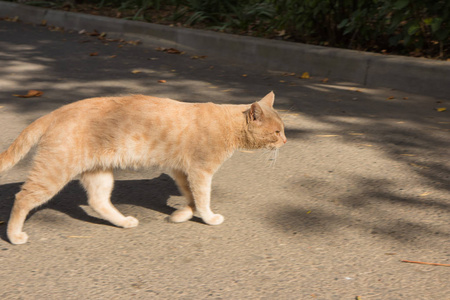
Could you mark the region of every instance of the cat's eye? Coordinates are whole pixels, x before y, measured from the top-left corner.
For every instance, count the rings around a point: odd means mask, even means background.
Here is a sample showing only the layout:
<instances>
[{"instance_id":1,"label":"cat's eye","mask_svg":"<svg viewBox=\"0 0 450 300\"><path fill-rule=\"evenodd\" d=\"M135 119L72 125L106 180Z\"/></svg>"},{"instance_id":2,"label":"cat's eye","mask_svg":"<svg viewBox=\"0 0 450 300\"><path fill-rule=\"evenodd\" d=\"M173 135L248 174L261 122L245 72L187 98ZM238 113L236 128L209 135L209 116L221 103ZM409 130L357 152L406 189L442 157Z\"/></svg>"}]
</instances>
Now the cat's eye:
<instances>
[{"instance_id":1,"label":"cat's eye","mask_svg":"<svg viewBox=\"0 0 450 300\"><path fill-rule=\"evenodd\" d=\"M274 132L278 135L280 134L280 131L278 130Z\"/></svg>"}]
</instances>

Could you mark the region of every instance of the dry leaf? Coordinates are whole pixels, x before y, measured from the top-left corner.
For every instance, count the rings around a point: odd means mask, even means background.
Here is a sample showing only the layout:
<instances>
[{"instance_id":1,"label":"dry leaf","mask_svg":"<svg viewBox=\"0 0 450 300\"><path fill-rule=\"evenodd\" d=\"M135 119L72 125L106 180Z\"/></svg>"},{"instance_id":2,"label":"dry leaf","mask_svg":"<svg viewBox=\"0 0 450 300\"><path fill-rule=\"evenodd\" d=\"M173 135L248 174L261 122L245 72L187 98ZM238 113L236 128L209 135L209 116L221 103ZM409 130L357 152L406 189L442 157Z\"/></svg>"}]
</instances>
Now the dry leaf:
<instances>
[{"instance_id":1,"label":"dry leaf","mask_svg":"<svg viewBox=\"0 0 450 300\"><path fill-rule=\"evenodd\" d=\"M444 107L441 107L436 109L438 112L443 112L447 110L448 109Z\"/></svg>"},{"instance_id":2,"label":"dry leaf","mask_svg":"<svg viewBox=\"0 0 450 300\"><path fill-rule=\"evenodd\" d=\"M131 72L131 73L136 74L143 72L139 70L134 70L132 71Z\"/></svg>"},{"instance_id":3,"label":"dry leaf","mask_svg":"<svg viewBox=\"0 0 450 300\"><path fill-rule=\"evenodd\" d=\"M53 26L49 26L48 29L53 32L64 32L64 28L62 27Z\"/></svg>"},{"instance_id":4,"label":"dry leaf","mask_svg":"<svg viewBox=\"0 0 450 300\"><path fill-rule=\"evenodd\" d=\"M308 72L304 72L300 77L302 79L309 79L310 78L310 74Z\"/></svg>"},{"instance_id":5,"label":"dry leaf","mask_svg":"<svg viewBox=\"0 0 450 300\"><path fill-rule=\"evenodd\" d=\"M116 58L118 56L116 55L113 55L109 56L109 58Z\"/></svg>"},{"instance_id":6,"label":"dry leaf","mask_svg":"<svg viewBox=\"0 0 450 300\"><path fill-rule=\"evenodd\" d=\"M47 20L43 19L45 20L42 20L40 25L43 26L47 26Z\"/></svg>"},{"instance_id":7,"label":"dry leaf","mask_svg":"<svg viewBox=\"0 0 450 300\"><path fill-rule=\"evenodd\" d=\"M89 54L91 56L98 56L99 53L98 52L94 52Z\"/></svg>"},{"instance_id":8,"label":"dry leaf","mask_svg":"<svg viewBox=\"0 0 450 300\"><path fill-rule=\"evenodd\" d=\"M5 221L1 221L0 219L0 225L5 223Z\"/></svg>"},{"instance_id":9,"label":"dry leaf","mask_svg":"<svg viewBox=\"0 0 450 300\"><path fill-rule=\"evenodd\" d=\"M391 96L386 99L389 100L395 99L395 97Z\"/></svg>"},{"instance_id":10,"label":"dry leaf","mask_svg":"<svg viewBox=\"0 0 450 300\"><path fill-rule=\"evenodd\" d=\"M325 78L321 80L322 83L326 83L330 80L327 78Z\"/></svg>"},{"instance_id":11,"label":"dry leaf","mask_svg":"<svg viewBox=\"0 0 450 300\"><path fill-rule=\"evenodd\" d=\"M249 75L245 74L242 74L242 77L247 77Z\"/></svg>"},{"instance_id":12,"label":"dry leaf","mask_svg":"<svg viewBox=\"0 0 450 300\"><path fill-rule=\"evenodd\" d=\"M90 36L98 36L101 34L96 30L94 28L94 31L87 34Z\"/></svg>"},{"instance_id":13,"label":"dry leaf","mask_svg":"<svg viewBox=\"0 0 450 300\"><path fill-rule=\"evenodd\" d=\"M365 134L363 133L349 133L349 135L359 136L363 136Z\"/></svg>"},{"instance_id":14,"label":"dry leaf","mask_svg":"<svg viewBox=\"0 0 450 300\"><path fill-rule=\"evenodd\" d=\"M421 194L418 196L423 196L421 197L426 196L432 194L432 192L425 192Z\"/></svg>"},{"instance_id":15,"label":"dry leaf","mask_svg":"<svg viewBox=\"0 0 450 300\"><path fill-rule=\"evenodd\" d=\"M158 83L166 83L166 80L158 80Z\"/></svg>"},{"instance_id":16,"label":"dry leaf","mask_svg":"<svg viewBox=\"0 0 450 300\"><path fill-rule=\"evenodd\" d=\"M141 41L140 40L136 40L134 41L128 41L126 42L127 44L136 45L134 46L141 44Z\"/></svg>"},{"instance_id":17,"label":"dry leaf","mask_svg":"<svg viewBox=\"0 0 450 300\"><path fill-rule=\"evenodd\" d=\"M337 137L340 135L315 135L318 137Z\"/></svg>"},{"instance_id":18,"label":"dry leaf","mask_svg":"<svg viewBox=\"0 0 450 300\"><path fill-rule=\"evenodd\" d=\"M12 96L23 98L25 98L38 97L44 94L43 93L42 91L34 90L29 90L27 94L25 95L19 95L15 94Z\"/></svg>"},{"instance_id":19,"label":"dry leaf","mask_svg":"<svg viewBox=\"0 0 450 300\"><path fill-rule=\"evenodd\" d=\"M287 81L282 80L278 81L281 83L285 83Z\"/></svg>"},{"instance_id":20,"label":"dry leaf","mask_svg":"<svg viewBox=\"0 0 450 300\"><path fill-rule=\"evenodd\" d=\"M155 50L165 52L171 54L183 54L186 52L183 52L177 49L173 48L168 48L158 47L156 48L155 49Z\"/></svg>"},{"instance_id":21,"label":"dry leaf","mask_svg":"<svg viewBox=\"0 0 450 300\"><path fill-rule=\"evenodd\" d=\"M206 55L195 55L190 57L192 59L203 59L207 57Z\"/></svg>"}]
</instances>

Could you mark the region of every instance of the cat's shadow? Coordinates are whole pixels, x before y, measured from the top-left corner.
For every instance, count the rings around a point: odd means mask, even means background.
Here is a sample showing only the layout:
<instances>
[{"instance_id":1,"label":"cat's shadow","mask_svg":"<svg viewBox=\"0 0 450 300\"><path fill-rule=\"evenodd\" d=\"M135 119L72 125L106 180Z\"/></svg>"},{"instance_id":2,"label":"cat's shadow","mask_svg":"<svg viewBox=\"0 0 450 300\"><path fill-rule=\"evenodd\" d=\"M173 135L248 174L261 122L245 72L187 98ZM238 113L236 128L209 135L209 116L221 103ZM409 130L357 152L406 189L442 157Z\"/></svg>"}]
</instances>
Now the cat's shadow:
<instances>
[{"instance_id":1,"label":"cat's shadow","mask_svg":"<svg viewBox=\"0 0 450 300\"><path fill-rule=\"evenodd\" d=\"M160 176L152 179L144 180L116 180L111 200L114 205L123 204L129 204L150 209L168 215L170 215L175 209L166 204L170 196L179 196L180 194L174 180L169 176L165 174L161 174ZM38 210L48 208L63 212L71 217L82 221L113 226L112 224L105 220L88 215L79 205L87 205L87 197L85 192L76 179L68 184L65 188L50 201ZM20 188L23 183L12 183L10 184L0 185L0 223L0 238L8 242L6 234L6 225L14 200L15 194L20 191ZM34 210L28 216L29 219L37 210ZM193 221L199 221L196 217Z\"/></svg>"}]
</instances>

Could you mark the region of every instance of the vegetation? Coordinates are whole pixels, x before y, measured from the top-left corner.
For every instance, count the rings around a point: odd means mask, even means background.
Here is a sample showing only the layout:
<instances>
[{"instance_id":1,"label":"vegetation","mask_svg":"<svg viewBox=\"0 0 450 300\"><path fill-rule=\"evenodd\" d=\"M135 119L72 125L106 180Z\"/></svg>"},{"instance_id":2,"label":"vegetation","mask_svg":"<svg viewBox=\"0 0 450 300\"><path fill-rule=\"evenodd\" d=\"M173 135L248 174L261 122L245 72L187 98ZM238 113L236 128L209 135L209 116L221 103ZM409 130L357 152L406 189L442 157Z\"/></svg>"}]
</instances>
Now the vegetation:
<instances>
[{"instance_id":1,"label":"vegetation","mask_svg":"<svg viewBox=\"0 0 450 300\"><path fill-rule=\"evenodd\" d=\"M385 53L390 53L446 59L450 58L450 1L446 0L165 0L130 0L126 1L110 0L72 0L69 4L73 7L94 5L97 10L114 10L127 17L133 19L192 27L197 27L228 32L328 46L338 47ZM33 3L39 5L62 6L63 2L38 1Z\"/></svg>"}]
</instances>

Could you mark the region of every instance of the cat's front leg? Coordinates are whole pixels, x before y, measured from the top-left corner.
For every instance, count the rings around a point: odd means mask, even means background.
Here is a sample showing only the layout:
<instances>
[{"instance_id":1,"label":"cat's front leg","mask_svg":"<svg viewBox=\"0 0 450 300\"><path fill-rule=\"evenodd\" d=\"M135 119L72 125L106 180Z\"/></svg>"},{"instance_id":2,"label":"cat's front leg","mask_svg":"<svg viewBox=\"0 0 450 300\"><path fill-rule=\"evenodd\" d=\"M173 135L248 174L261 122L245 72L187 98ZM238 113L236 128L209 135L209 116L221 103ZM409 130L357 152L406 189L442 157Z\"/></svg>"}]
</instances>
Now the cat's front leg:
<instances>
[{"instance_id":1,"label":"cat's front leg","mask_svg":"<svg viewBox=\"0 0 450 300\"><path fill-rule=\"evenodd\" d=\"M213 174L201 172L201 173L188 174L189 185L193 195L196 209L202 219L206 223L210 225L220 225L224 221L224 217L222 215L213 213L210 208L211 183Z\"/></svg>"},{"instance_id":2,"label":"cat's front leg","mask_svg":"<svg viewBox=\"0 0 450 300\"><path fill-rule=\"evenodd\" d=\"M187 201L187 205L185 207L178 209L172 213L169 219L171 222L178 223L187 221L193 217L195 210L195 205L193 196L188 182L187 175L183 171L179 170L172 170L172 175L175 180L178 187L180 191Z\"/></svg>"}]
</instances>

